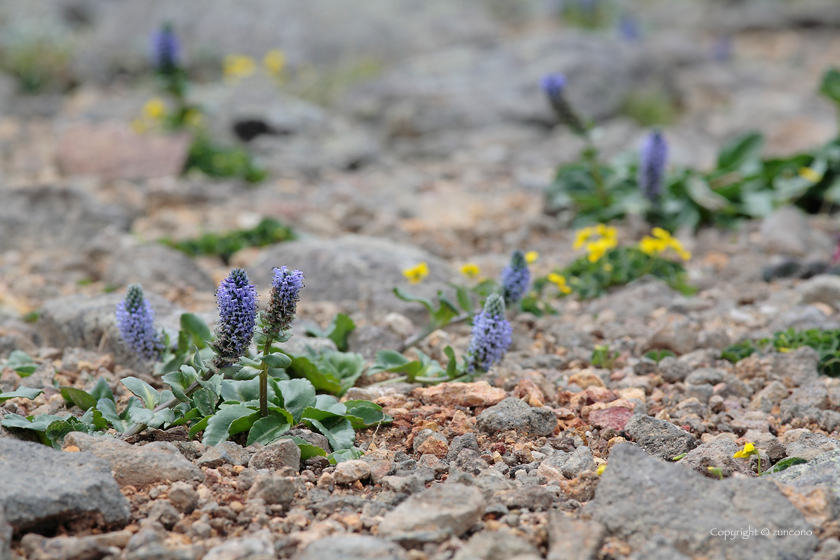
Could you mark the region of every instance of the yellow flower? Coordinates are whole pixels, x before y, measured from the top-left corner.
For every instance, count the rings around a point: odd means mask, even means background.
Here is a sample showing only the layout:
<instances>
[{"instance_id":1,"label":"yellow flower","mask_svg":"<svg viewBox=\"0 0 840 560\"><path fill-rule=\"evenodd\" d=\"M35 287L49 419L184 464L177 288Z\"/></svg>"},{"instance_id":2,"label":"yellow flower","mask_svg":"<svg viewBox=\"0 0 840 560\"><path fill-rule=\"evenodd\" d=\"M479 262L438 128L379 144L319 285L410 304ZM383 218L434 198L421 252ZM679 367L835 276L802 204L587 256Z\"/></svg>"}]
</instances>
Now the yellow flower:
<instances>
[{"instance_id":1,"label":"yellow flower","mask_svg":"<svg viewBox=\"0 0 840 560\"><path fill-rule=\"evenodd\" d=\"M429 273L429 269L426 262L422 262L412 267L405 269L402 272L410 284L416 284L422 281Z\"/></svg>"},{"instance_id":2,"label":"yellow flower","mask_svg":"<svg viewBox=\"0 0 840 560\"><path fill-rule=\"evenodd\" d=\"M804 178L809 181L813 183L817 183L821 180L823 176L814 170L810 168L806 167L801 167L799 170L799 176Z\"/></svg>"},{"instance_id":3,"label":"yellow flower","mask_svg":"<svg viewBox=\"0 0 840 560\"><path fill-rule=\"evenodd\" d=\"M602 464L597 467L597 471L596 471L598 475L602 475L605 471L607 467L607 465L606 464Z\"/></svg>"},{"instance_id":4,"label":"yellow flower","mask_svg":"<svg viewBox=\"0 0 840 560\"><path fill-rule=\"evenodd\" d=\"M525 259L527 264L532 264L537 261L539 257L539 253L536 251L529 251L525 253Z\"/></svg>"},{"instance_id":5,"label":"yellow flower","mask_svg":"<svg viewBox=\"0 0 840 560\"><path fill-rule=\"evenodd\" d=\"M748 442L741 451L739 451L733 455L733 458L745 458L757 453L753 442Z\"/></svg>"},{"instance_id":6,"label":"yellow flower","mask_svg":"<svg viewBox=\"0 0 840 560\"><path fill-rule=\"evenodd\" d=\"M279 49L274 49L267 52L262 61L263 66L268 73L274 77L278 77L282 74L286 64L286 57L284 52Z\"/></svg>"},{"instance_id":7,"label":"yellow flower","mask_svg":"<svg viewBox=\"0 0 840 560\"><path fill-rule=\"evenodd\" d=\"M463 275L470 279L474 279L480 274L480 270L479 266L473 263L467 263L461 266L460 271Z\"/></svg>"},{"instance_id":8,"label":"yellow flower","mask_svg":"<svg viewBox=\"0 0 840 560\"><path fill-rule=\"evenodd\" d=\"M595 228L583 228L577 232L575 240L573 246L573 250L579 250L590 237L595 234Z\"/></svg>"},{"instance_id":9,"label":"yellow flower","mask_svg":"<svg viewBox=\"0 0 840 560\"><path fill-rule=\"evenodd\" d=\"M644 253L650 255L658 255L663 253L672 248L676 254L684 260L690 260L691 256L690 252L686 251L680 241L674 238L666 230L656 227L651 230L652 237L645 236L639 243L639 249Z\"/></svg>"},{"instance_id":10,"label":"yellow flower","mask_svg":"<svg viewBox=\"0 0 840 560\"><path fill-rule=\"evenodd\" d=\"M142 109L142 117L151 120L159 120L166 116L166 106L163 100L157 97L151 99L145 103Z\"/></svg>"},{"instance_id":11,"label":"yellow flower","mask_svg":"<svg viewBox=\"0 0 840 560\"><path fill-rule=\"evenodd\" d=\"M247 56L231 54L225 57L223 67L223 72L225 80L231 83L238 81L241 78L249 76L254 73L256 65L253 59Z\"/></svg>"},{"instance_id":12,"label":"yellow flower","mask_svg":"<svg viewBox=\"0 0 840 560\"><path fill-rule=\"evenodd\" d=\"M547 278L549 282L555 285L560 293L565 294L570 294L573 290L567 285L565 277L556 273L550 273Z\"/></svg>"},{"instance_id":13,"label":"yellow flower","mask_svg":"<svg viewBox=\"0 0 840 560\"><path fill-rule=\"evenodd\" d=\"M584 228L578 231L572 249L577 250L584 246L588 254L588 260L594 263L601 259L608 250L617 247L617 233L615 228L601 224L594 227ZM598 238L590 241L593 237Z\"/></svg>"},{"instance_id":14,"label":"yellow flower","mask_svg":"<svg viewBox=\"0 0 840 560\"><path fill-rule=\"evenodd\" d=\"M597 241L586 243L586 249L588 252L588 260L592 263L596 262L604 256L608 250L616 247L617 243L616 239L611 237L603 237Z\"/></svg>"},{"instance_id":15,"label":"yellow flower","mask_svg":"<svg viewBox=\"0 0 840 560\"><path fill-rule=\"evenodd\" d=\"M708 466L707 469L709 472L719 477L720 481L721 480L723 479L723 475L722 468L720 467Z\"/></svg>"}]
</instances>

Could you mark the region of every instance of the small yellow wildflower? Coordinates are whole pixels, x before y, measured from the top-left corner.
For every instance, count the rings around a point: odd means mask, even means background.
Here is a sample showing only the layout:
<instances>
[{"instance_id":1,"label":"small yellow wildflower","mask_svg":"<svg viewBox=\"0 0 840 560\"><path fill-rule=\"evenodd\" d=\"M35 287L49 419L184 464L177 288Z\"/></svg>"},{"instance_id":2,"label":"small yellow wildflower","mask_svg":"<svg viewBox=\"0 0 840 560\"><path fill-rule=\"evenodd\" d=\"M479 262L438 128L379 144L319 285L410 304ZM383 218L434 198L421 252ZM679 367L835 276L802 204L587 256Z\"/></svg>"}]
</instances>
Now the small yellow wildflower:
<instances>
[{"instance_id":1,"label":"small yellow wildflower","mask_svg":"<svg viewBox=\"0 0 840 560\"><path fill-rule=\"evenodd\" d=\"M598 475L602 475L605 471L607 467L607 464L602 464L597 467L597 471L596 471Z\"/></svg>"},{"instance_id":2,"label":"small yellow wildflower","mask_svg":"<svg viewBox=\"0 0 840 560\"><path fill-rule=\"evenodd\" d=\"M539 253L536 251L529 251L525 253L525 259L527 264L532 264L537 261L539 257Z\"/></svg>"},{"instance_id":3,"label":"small yellow wildflower","mask_svg":"<svg viewBox=\"0 0 840 560\"><path fill-rule=\"evenodd\" d=\"M550 273L547 278L549 282L555 285L559 292L566 295L571 293L572 291L571 287L568 286L566 280L564 276L556 273Z\"/></svg>"},{"instance_id":4,"label":"small yellow wildflower","mask_svg":"<svg viewBox=\"0 0 840 560\"><path fill-rule=\"evenodd\" d=\"M669 232L661 228L656 227L651 230L652 237L645 236L639 243L639 249L646 254L651 255L658 255L663 253L672 248L676 254L684 260L690 260L691 256L690 252L686 251L680 241L672 237Z\"/></svg>"},{"instance_id":5,"label":"small yellow wildflower","mask_svg":"<svg viewBox=\"0 0 840 560\"><path fill-rule=\"evenodd\" d=\"M723 478L723 474L722 469L723 468L719 467L708 466L707 469L709 472L719 477L720 480L724 479Z\"/></svg>"},{"instance_id":6,"label":"small yellow wildflower","mask_svg":"<svg viewBox=\"0 0 840 560\"><path fill-rule=\"evenodd\" d=\"M736 452L733 456L733 458L745 458L757 453L753 442L748 442L741 451Z\"/></svg>"},{"instance_id":7,"label":"small yellow wildflower","mask_svg":"<svg viewBox=\"0 0 840 560\"><path fill-rule=\"evenodd\" d=\"M822 179L823 175L822 175L813 169L808 167L801 167L799 170L799 176L813 183L817 183Z\"/></svg>"},{"instance_id":8,"label":"small yellow wildflower","mask_svg":"<svg viewBox=\"0 0 840 560\"><path fill-rule=\"evenodd\" d=\"M253 59L247 56L231 54L225 57L223 67L223 72L225 80L231 83L235 82L242 78L252 75L255 71L256 65Z\"/></svg>"},{"instance_id":9,"label":"small yellow wildflower","mask_svg":"<svg viewBox=\"0 0 840 560\"><path fill-rule=\"evenodd\" d=\"M157 97L151 99L145 103L142 109L142 117L149 120L159 120L165 117L166 113L166 106L163 100Z\"/></svg>"},{"instance_id":10,"label":"small yellow wildflower","mask_svg":"<svg viewBox=\"0 0 840 560\"><path fill-rule=\"evenodd\" d=\"M588 254L588 260L594 263L601 259L608 250L617 247L617 234L615 228L601 224L594 227L584 228L578 231L573 247L574 251L584 247ZM592 237L598 238L590 241Z\"/></svg>"},{"instance_id":11,"label":"small yellow wildflower","mask_svg":"<svg viewBox=\"0 0 840 560\"><path fill-rule=\"evenodd\" d=\"M466 263L460 267L460 272L469 279L473 279L479 276L480 272L480 267L474 263Z\"/></svg>"},{"instance_id":12,"label":"small yellow wildflower","mask_svg":"<svg viewBox=\"0 0 840 560\"><path fill-rule=\"evenodd\" d=\"M279 49L274 49L267 52L262 61L264 67L268 74L275 77L281 76L286 64L286 57L284 52Z\"/></svg>"},{"instance_id":13,"label":"small yellow wildflower","mask_svg":"<svg viewBox=\"0 0 840 560\"><path fill-rule=\"evenodd\" d=\"M416 284L422 281L429 273L429 269L426 262L422 262L412 267L405 269L402 272L410 284Z\"/></svg>"}]
</instances>

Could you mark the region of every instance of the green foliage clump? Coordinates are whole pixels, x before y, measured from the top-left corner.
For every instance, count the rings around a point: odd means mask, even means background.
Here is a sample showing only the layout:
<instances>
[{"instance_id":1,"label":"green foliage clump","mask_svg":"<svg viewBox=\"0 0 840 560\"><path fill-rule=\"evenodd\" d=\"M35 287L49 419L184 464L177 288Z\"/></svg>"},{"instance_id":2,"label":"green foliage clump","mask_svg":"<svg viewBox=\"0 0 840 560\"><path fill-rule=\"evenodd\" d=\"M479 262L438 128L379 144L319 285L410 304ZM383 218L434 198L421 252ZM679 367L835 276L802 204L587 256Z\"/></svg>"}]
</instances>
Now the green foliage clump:
<instances>
[{"instance_id":1,"label":"green foliage clump","mask_svg":"<svg viewBox=\"0 0 840 560\"><path fill-rule=\"evenodd\" d=\"M289 227L271 218L264 218L257 226L248 230L235 230L222 234L207 233L196 239L185 240L181 241L163 240L163 243L192 256L218 256L227 264L233 254L244 248L251 247L260 247L295 239L295 234Z\"/></svg>"},{"instance_id":2,"label":"green foliage clump","mask_svg":"<svg viewBox=\"0 0 840 560\"><path fill-rule=\"evenodd\" d=\"M608 369L612 369L620 354L614 351L611 351L608 345L597 345L593 350L590 360L591 365L597 368Z\"/></svg>"},{"instance_id":3,"label":"green foliage clump","mask_svg":"<svg viewBox=\"0 0 840 560\"><path fill-rule=\"evenodd\" d=\"M49 92L64 92L71 88L75 83L71 68L72 58L72 50L68 41L60 38L56 34L28 29L4 30L4 36L0 43L0 69L16 77L21 91L30 94Z\"/></svg>"},{"instance_id":4,"label":"green foliage clump","mask_svg":"<svg viewBox=\"0 0 840 560\"><path fill-rule=\"evenodd\" d=\"M836 377L840 376L840 330L833 330L811 329L800 331L792 329L774 333L773 337L754 340L748 339L729 346L722 351L721 358L731 362L735 363L755 353L765 352L774 350L778 352L788 352L806 346L813 348L818 352L820 358L819 365L819 372L827 376Z\"/></svg>"},{"instance_id":5,"label":"green foliage clump","mask_svg":"<svg viewBox=\"0 0 840 560\"><path fill-rule=\"evenodd\" d=\"M198 132L193 140L185 166L185 172L198 171L210 177L223 178L239 177L250 183L257 183L263 181L267 176L266 170L257 164L249 153L243 149L235 147L225 146L212 141L205 132Z\"/></svg>"}]
</instances>

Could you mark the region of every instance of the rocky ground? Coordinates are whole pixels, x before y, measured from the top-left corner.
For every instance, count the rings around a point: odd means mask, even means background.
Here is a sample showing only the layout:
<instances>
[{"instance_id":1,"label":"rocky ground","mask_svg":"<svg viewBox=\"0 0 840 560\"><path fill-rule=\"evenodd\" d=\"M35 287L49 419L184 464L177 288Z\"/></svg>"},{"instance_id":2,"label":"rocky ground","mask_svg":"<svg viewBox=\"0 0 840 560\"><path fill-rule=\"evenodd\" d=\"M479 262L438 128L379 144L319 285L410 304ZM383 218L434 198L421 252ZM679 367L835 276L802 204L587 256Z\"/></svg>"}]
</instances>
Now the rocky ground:
<instances>
[{"instance_id":1,"label":"rocky ground","mask_svg":"<svg viewBox=\"0 0 840 560\"><path fill-rule=\"evenodd\" d=\"M357 323L349 348L371 360L378 349L395 348L424 322L423 310L395 299L390 289L407 284L401 270L425 260L432 274L412 290L428 296L458 277L459 265L475 261L487 276L497 275L515 248L540 251L535 275L573 261L573 232L542 212L542 193L558 163L575 159L581 145L567 131L555 127L536 83L544 72L566 71L572 100L600 123L599 146L609 155L635 148L644 131L623 109L627 96L654 91L673 101L680 115L665 131L676 163L708 167L721 142L752 128L766 133L768 153L785 154L819 144L836 134L835 110L814 93L823 70L840 56L840 14L831 1L666 1L618 4L638 17L644 38L629 43L610 29L590 33L557 22L552 2L447 1L342 3L259 0L209 3L203 13L151 0L27 2L0 6L0 25L24 27L35 21L76 43L73 70L80 84L68 94L20 95L10 76L0 74L0 359L17 349L34 356L39 369L26 379L3 368L0 393L24 386L46 389L35 401L12 399L0 404L0 415L64 412L57 386L88 388L102 376L123 401L128 395L118 380L130 374L162 387L150 368L127 352L114 328L113 310L128 283L142 282L161 324L176 330L180 313L190 310L214 321L214 288L233 266L244 266L260 289L268 286L270 267L285 264L303 270L307 278L293 341L302 341L306 324L324 326L341 310ZM840 276L763 281L762 270L784 258L827 261L840 227L830 216L807 217L789 208L731 231L680 232L693 257L686 267L698 294L688 297L646 279L590 301L558 300L558 316L513 315L514 343L504 362L479 382L427 388L363 378L346 396L380 403L394 423L357 433L362 459L331 466L320 458L302 461L296 446L283 441L264 447L229 442L208 449L179 429L146 432L128 442L71 433L60 452L0 432L0 559L152 559L383 558L405 560L525 559L840 558L840 381L817 374L818 355L809 348L748 358L734 365L719 358L727 344L789 328L840 328ZM155 90L140 74L145 33L164 20L175 23L200 76L191 94L207 108L214 135L233 143L236 123L258 120L270 131L248 142L272 173L261 186L179 175L182 140L131 136L126 128ZM317 95L257 77L226 85L212 74L212 54L238 52L256 56L278 46L288 53L290 66L328 68L341 85ZM235 253L229 266L214 257L190 258L156 241L253 226L266 215L295 227L299 240ZM418 348L437 359L448 344L463 353L470 329L462 324L432 334ZM747 442L755 442L764 467L790 456L809 460L780 473L756 478L757 461L732 457ZM605 344L620 354L608 370L590 364L593 347ZM633 243L647 231L641 223L620 224L619 241ZM715 60L713 49L722 36L731 36L731 58ZM374 73L346 78L359 59L373 61ZM669 349L677 355L656 363L641 356L649 349ZM329 443L301 430L317 446Z\"/></svg>"}]
</instances>

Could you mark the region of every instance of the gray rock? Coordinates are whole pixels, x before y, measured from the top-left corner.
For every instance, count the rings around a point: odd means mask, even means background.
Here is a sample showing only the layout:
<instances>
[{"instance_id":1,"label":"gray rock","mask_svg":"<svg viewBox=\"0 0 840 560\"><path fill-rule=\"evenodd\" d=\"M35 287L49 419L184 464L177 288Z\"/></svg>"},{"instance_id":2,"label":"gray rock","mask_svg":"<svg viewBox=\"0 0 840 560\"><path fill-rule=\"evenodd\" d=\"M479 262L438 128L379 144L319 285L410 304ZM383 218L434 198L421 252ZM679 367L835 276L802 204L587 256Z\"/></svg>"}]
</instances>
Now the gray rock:
<instances>
[{"instance_id":1,"label":"gray rock","mask_svg":"<svg viewBox=\"0 0 840 560\"><path fill-rule=\"evenodd\" d=\"M820 358L816 350L808 346L804 346L789 353L773 353L771 375L789 386L800 387L808 384L818 379L819 375L818 369Z\"/></svg>"},{"instance_id":2,"label":"gray rock","mask_svg":"<svg viewBox=\"0 0 840 560\"><path fill-rule=\"evenodd\" d=\"M127 552L124 556L125 560L197 560L198 556L192 547L186 548L168 548L161 543L152 543Z\"/></svg>"},{"instance_id":3,"label":"gray rock","mask_svg":"<svg viewBox=\"0 0 840 560\"><path fill-rule=\"evenodd\" d=\"M405 338L394 333L391 329L376 325L367 324L358 327L349 334L348 341L348 346L356 352L360 353L367 360L374 361L376 353L381 350L387 350L399 347Z\"/></svg>"},{"instance_id":4,"label":"gray rock","mask_svg":"<svg viewBox=\"0 0 840 560\"><path fill-rule=\"evenodd\" d=\"M788 457L798 457L809 461L825 453L837 450L840 450L840 442L823 434L806 432L802 434L795 440L786 444L786 453Z\"/></svg>"},{"instance_id":5,"label":"gray rock","mask_svg":"<svg viewBox=\"0 0 840 560\"><path fill-rule=\"evenodd\" d=\"M539 551L529 542L515 535L502 532L490 531L483 531L473 535L455 555L453 560L507 560L519 556L540 557Z\"/></svg>"},{"instance_id":6,"label":"gray rock","mask_svg":"<svg viewBox=\"0 0 840 560\"><path fill-rule=\"evenodd\" d=\"M13 531L11 525L6 520L2 505L0 505L0 560L12 560L10 544L11 544Z\"/></svg>"},{"instance_id":7,"label":"gray rock","mask_svg":"<svg viewBox=\"0 0 840 560\"><path fill-rule=\"evenodd\" d=\"M658 368L664 380L670 383L674 383L682 381L691 373L690 367L673 357L667 357L659 361Z\"/></svg>"},{"instance_id":8,"label":"gray rock","mask_svg":"<svg viewBox=\"0 0 840 560\"><path fill-rule=\"evenodd\" d=\"M654 536L630 557L630 560L691 560L690 558L679 551L663 537L658 536Z\"/></svg>"},{"instance_id":9,"label":"gray rock","mask_svg":"<svg viewBox=\"0 0 840 560\"><path fill-rule=\"evenodd\" d=\"M128 522L130 518L130 507L111 474L111 467L105 462L87 453L62 453L43 445L6 438L1 438L0 444L0 503L3 507L6 522L17 531L33 529L47 530L57 523L99 516L105 524L119 524ZM0 523L0 536L4 532Z\"/></svg>"},{"instance_id":10,"label":"gray rock","mask_svg":"<svg viewBox=\"0 0 840 560\"><path fill-rule=\"evenodd\" d=\"M532 511L541 511L550 510L555 500L555 495L543 486L539 485L531 485L500 493L498 497L503 504L510 509L526 509Z\"/></svg>"},{"instance_id":11,"label":"gray rock","mask_svg":"<svg viewBox=\"0 0 840 560\"><path fill-rule=\"evenodd\" d=\"M795 487L809 487L820 486L829 488L840 499L840 450L835 450L820 455L805 464L794 465L778 473L772 473L765 476L775 479L784 484Z\"/></svg>"},{"instance_id":12,"label":"gray rock","mask_svg":"<svg viewBox=\"0 0 840 560\"><path fill-rule=\"evenodd\" d=\"M736 459L732 456L741 449L733 440L721 437L711 442L700 445L688 453L684 458L679 461L680 465L696 471L711 478L719 478L709 471L708 467L720 468L723 476L728 477L737 472L745 474L749 473L749 460Z\"/></svg>"},{"instance_id":13,"label":"gray rock","mask_svg":"<svg viewBox=\"0 0 840 560\"><path fill-rule=\"evenodd\" d=\"M322 449L328 454L332 452L332 450L326 437L319 433L310 431L310 430L303 428L291 429L283 435L285 436L292 437L298 437L306 441L306 442ZM361 399L364 400L376 400L374 399ZM348 399L356 398L348 396Z\"/></svg>"},{"instance_id":14,"label":"gray rock","mask_svg":"<svg viewBox=\"0 0 840 560\"><path fill-rule=\"evenodd\" d=\"M389 490L395 492L409 495L421 492L426 489L424 480L420 477L416 476L386 476L382 478L382 485L385 490Z\"/></svg>"},{"instance_id":15,"label":"gray rock","mask_svg":"<svg viewBox=\"0 0 840 560\"><path fill-rule=\"evenodd\" d=\"M84 192L74 188L65 188L50 186L40 186L2 191L3 203L0 209L0 252L11 250L24 251L35 248L42 249L56 249L69 248L76 252L105 230L117 234L128 231L132 219L121 207L102 204Z\"/></svg>"},{"instance_id":16,"label":"gray rock","mask_svg":"<svg viewBox=\"0 0 840 560\"><path fill-rule=\"evenodd\" d=\"M772 253L796 256L805 256L812 252L819 253L831 251L831 241L825 233L818 231L811 227L804 212L793 206L782 206L762 221L760 229L765 249Z\"/></svg>"},{"instance_id":17,"label":"gray rock","mask_svg":"<svg viewBox=\"0 0 840 560\"><path fill-rule=\"evenodd\" d=\"M404 549L398 545L387 540L371 536L349 534L325 537L314 541L295 556L293 560L322 560L327 557L336 560L408 560L408 556Z\"/></svg>"},{"instance_id":18,"label":"gray rock","mask_svg":"<svg viewBox=\"0 0 840 560\"><path fill-rule=\"evenodd\" d=\"M252 455L248 464L249 468L262 469L278 470L284 467L289 467L298 472L300 466L301 452L299 447L290 439L281 439L264 447Z\"/></svg>"},{"instance_id":19,"label":"gray rock","mask_svg":"<svg viewBox=\"0 0 840 560\"><path fill-rule=\"evenodd\" d=\"M108 462L120 487L131 486L140 489L152 484L180 481L188 482L204 480L204 476L199 468L184 458L174 445L167 442L154 442L141 446L135 446L111 437L91 435L79 432L72 432L65 437L64 446L74 445L82 451L91 453Z\"/></svg>"},{"instance_id":20,"label":"gray rock","mask_svg":"<svg viewBox=\"0 0 840 560\"><path fill-rule=\"evenodd\" d=\"M480 489L453 482L453 484L437 485L410 497L385 516L379 526L379 535L406 545L412 543L441 542L451 537L460 537L481 518L485 507L485 501Z\"/></svg>"},{"instance_id":21,"label":"gray rock","mask_svg":"<svg viewBox=\"0 0 840 560\"><path fill-rule=\"evenodd\" d=\"M362 301L368 313L381 316L394 311L419 319L426 320L426 310L419 305L400 301L392 292L394 286L408 286L401 271L425 261L429 267L429 276L420 284L411 287L411 293L433 299L439 290L448 290L446 283L454 277L454 273L444 261L416 247L398 244L385 239L353 235L345 235L334 240L311 239L282 243L265 249L248 269L251 279L258 285L269 285L271 268L283 262L290 267L306 271L307 277L306 289L301 293L304 299L315 301L331 301L357 309Z\"/></svg>"},{"instance_id":22,"label":"gray rock","mask_svg":"<svg viewBox=\"0 0 840 560\"><path fill-rule=\"evenodd\" d=\"M412 445L413 451L416 453L422 444L428 439L433 439L443 443L448 447L448 442L445 436L430 429L424 429L416 434Z\"/></svg>"},{"instance_id":23,"label":"gray rock","mask_svg":"<svg viewBox=\"0 0 840 560\"><path fill-rule=\"evenodd\" d=\"M177 510L183 513L188 514L195 510L198 505L198 495L191 485L180 481L172 484L168 492L168 499Z\"/></svg>"},{"instance_id":24,"label":"gray rock","mask_svg":"<svg viewBox=\"0 0 840 560\"><path fill-rule=\"evenodd\" d=\"M719 559L740 557L743 553L743 539L724 539L723 535L710 537L711 531L765 528L770 530L813 531L802 515L781 493L771 481L753 478L730 478L723 481L712 480L682 467L655 459L634 445L620 444L611 449L609 467L602 476L593 499L585 509L596 520L604 524L611 535L626 541L636 550L656 535L689 556ZM816 548L817 537L798 534L770 538L750 537L751 554L765 559L809 559Z\"/></svg>"},{"instance_id":25,"label":"gray rock","mask_svg":"<svg viewBox=\"0 0 840 560\"><path fill-rule=\"evenodd\" d=\"M775 405L779 404L791 394L785 385L778 381L773 380L769 383L754 396L750 404L750 408L756 410L761 410L762 412L769 413Z\"/></svg>"},{"instance_id":26,"label":"gray rock","mask_svg":"<svg viewBox=\"0 0 840 560\"><path fill-rule=\"evenodd\" d=\"M840 540L834 538L831 538L821 541L820 546L816 554L812 558L811 560L835 560L840 557Z\"/></svg>"},{"instance_id":27,"label":"gray rock","mask_svg":"<svg viewBox=\"0 0 840 560\"><path fill-rule=\"evenodd\" d=\"M473 475L478 474L482 471L488 469L490 465L483 459L481 457L478 452L468 448L462 449L455 461L450 462L450 469L453 465L456 469Z\"/></svg>"},{"instance_id":28,"label":"gray rock","mask_svg":"<svg viewBox=\"0 0 840 560\"><path fill-rule=\"evenodd\" d=\"M560 468L561 473L567 478L572 479L578 476L581 472L588 471L594 472L597 469L591 449L585 445L581 445L571 454L568 457Z\"/></svg>"},{"instance_id":29,"label":"gray rock","mask_svg":"<svg viewBox=\"0 0 840 560\"><path fill-rule=\"evenodd\" d=\"M795 389L792 394L787 398L781 401L780 405L783 421L787 422L796 417L801 418L807 418L817 416L816 411L828 408L830 404L827 388L822 381L818 380Z\"/></svg>"},{"instance_id":30,"label":"gray rock","mask_svg":"<svg viewBox=\"0 0 840 560\"><path fill-rule=\"evenodd\" d=\"M585 520L572 518L560 511L552 511L549 516L548 525L548 537L549 543L548 560L595 560L606 535L606 529L601 523L591 520Z\"/></svg>"},{"instance_id":31,"label":"gray rock","mask_svg":"<svg viewBox=\"0 0 840 560\"><path fill-rule=\"evenodd\" d=\"M248 491L248 499L261 499L268 505L276 504L288 507L293 500L296 490L294 479L273 474L259 476Z\"/></svg>"},{"instance_id":32,"label":"gray rock","mask_svg":"<svg viewBox=\"0 0 840 560\"><path fill-rule=\"evenodd\" d=\"M183 253L160 243L150 243L145 245L136 245L123 248L115 252L103 276L103 280L111 286L120 287L139 282L147 289L181 286L187 286L199 291L212 292L216 287L212 278Z\"/></svg>"},{"instance_id":33,"label":"gray rock","mask_svg":"<svg viewBox=\"0 0 840 560\"><path fill-rule=\"evenodd\" d=\"M793 308L776 316L767 328L768 332L773 332L792 328L797 330L818 329L830 330L840 328L840 323L836 320L829 318L823 311L812 305L801 305Z\"/></svg>"},{"instance_id":34,"label":"gray rock","mask_svg":"<svg viewBox=\"0 0 840 560\"><path fill-rule=\"evenodd\" d=\"M486 409L478 416L476 426L480 430L490 433L496 433L513 429L520 433L538 436L547 436L552 434L557 424L557 420L553 410L546 408L533 408L519 399L510 397L503 400L498 404Z\"/></svg>"},{"instance_id":35,"label":"gray rock","mask_svg":"<svg viewBox=\"0 0 840 560\"><path fill-rule=\"evenodd\" d=\"M244 466L249 464L250 457L250 453L239 445L233 442L226 441L212 447L209 447L201 457L195 463L200 467L216 468L224 464L228 464L236 466Z\"/></svg>"},{"instance_id":36,"label":"gray rock","mask_svg":"<svg viewBox=\"0 0 840 560\"><path fill-rule=\"evenodd\" d=\"M275 560L277 557L275 551L273 539L269 531L263 530L255 534L244 537L230 539L212 548L204 555L203 560Z\"/></svg>"},{"instance_id":37,"label":"gray rock","mask_svg":"<svg viewBox=\"0 0 840 560\"><path fill-rule=\"evenodd\" d=\"M803 282L796 287L798 298L797 303L806 304L821 303L829 305L836 309L840 309L840 277L833 275L818 275Z\"/></svg>"},{"instance_id":38,"label":"gray rock","mask_svg":"<svg viewBox=\"0 0 840 560\"><path fill-rule=\"evenodd\" d=\"M371 472L370 468L366 462L361 460L344 461L336 465L333 475L334 481L338 484L350 484L369 477Z\"/></svg>"},{"instance_id":39,"label":"gray rock","mask_svg":"<svg viewBox=\"0 0 840 560\"><path fill-rule=\"evenodd\" d=\"M636 414L629 419L624 430L640 447L653 456L663 459L670 459L675 456L691 451L697 445L691 434L669 422L644 415Z\"/></svg>"},{"instance_id":40,"label":"gray rock","mask_svg":"<svg viewBox=\"0 0 840 560\"><path fill-rule=\"evenodd\" d=\"M119 549L106 546L89 537L85 538L73 537L63 537L47 538L35 533L28 533L20 540L28 560L96 560L118 552Z\"/></svg>"},{"instance_id":41,"label":"gray rock","mask_svg":"<svg viewBox=\"0 0 840 560\"><path fill-rule=\"evenodd\" d=\"M687 383L695 385L699 385L706 384L715 385L723 381L726 373L722 370L711 368L700 368L690 373L684 380Z\"/></svg>"},{"instance_id":42,"label":"gray rock","mask_svg":"<svg viewBox=\"0 0 840 560\"><path fill-rule=\"evenodd\" d=\"M456 436L452 441L449 447L446 457L447 462L455 460L463 449L470 449L478 453L479 451L478 443L474 432L468 432L461 436Z\"/></svg>"},{"instance_id":43,"label":"gray rock","mask_svg":"<svg viewBox=\"0 0 840 560\"><path fill-rule=\"evenodd\" d=\"M113 354L117 363L132 367L145 367L149 364L141 360L123 343L115 322L116 305L124 298L124 294L113 293L93 297L82 295L72 295L49 300L44 303L36 326L43 344L59 348L76 347L107 352ZM166 328L173 339L177 341L177 334L180 327L180 316L184 311L165 299L151 292L144 292L155 313L155 324Z\"/></svg>"},{"instance_id":44,"label":"gray rock","mask_svg":"<svg viewBox=\"0 0 840 560\"><path fill-rule=\"evenodd\" d=\"M148 513L147 518L148 521L160 523L165 529L170 530L180 519L180 515L178 510L166 499L157 499L153 504Z\"/></svg>"}]
</instances>

